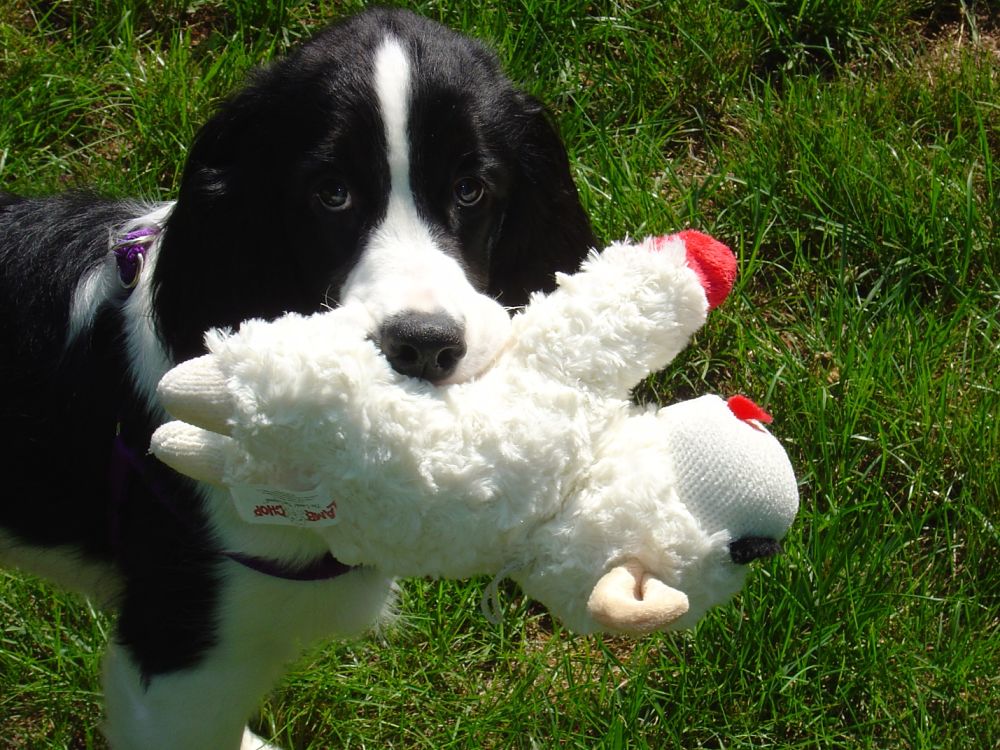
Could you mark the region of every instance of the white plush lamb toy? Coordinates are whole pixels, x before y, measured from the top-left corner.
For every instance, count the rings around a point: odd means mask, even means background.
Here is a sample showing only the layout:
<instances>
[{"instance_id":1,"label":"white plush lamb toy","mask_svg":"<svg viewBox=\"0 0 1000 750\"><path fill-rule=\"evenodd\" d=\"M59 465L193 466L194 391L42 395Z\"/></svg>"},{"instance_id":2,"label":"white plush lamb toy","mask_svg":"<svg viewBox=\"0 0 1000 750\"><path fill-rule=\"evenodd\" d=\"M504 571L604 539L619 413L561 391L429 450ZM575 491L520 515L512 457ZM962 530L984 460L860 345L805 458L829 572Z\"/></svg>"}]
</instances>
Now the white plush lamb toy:
<instances>
[{"instance_id":1,"label":"white plush lamb toy","mask_svg":"<svg viewBox=\"0 0 1000 750\"><path fill-rule=\"evenodd\" d=\"M349 306L309 317L290 315L272 322L248 321L237 334L215 332L207 338L211 354L181 365L166 376L159 387L165 407L181 421L166 424L155 433L152 450L162 461L195 478L228 485L241 522L284 525L293 534L318 535L342 563L377 567L389 575L463 577L479 574L509 575L573 630L642 633L691 625L711 606L726 600L741 587L750 560L774 553L798 510L797 484L784 449L761 425L767 415L748 401L707 396L659 409L632 405L628 392L642 377L667 365L732 288L736 262L729 249L703 234L689 231L632 244L615 244L589 258L577 274L560 276L556 292L536 296L512 322L509 343L489 369L470 382L439 387L394 373ZM236 517L232 506L216 512Z\"/></svg>"}]
</instances>

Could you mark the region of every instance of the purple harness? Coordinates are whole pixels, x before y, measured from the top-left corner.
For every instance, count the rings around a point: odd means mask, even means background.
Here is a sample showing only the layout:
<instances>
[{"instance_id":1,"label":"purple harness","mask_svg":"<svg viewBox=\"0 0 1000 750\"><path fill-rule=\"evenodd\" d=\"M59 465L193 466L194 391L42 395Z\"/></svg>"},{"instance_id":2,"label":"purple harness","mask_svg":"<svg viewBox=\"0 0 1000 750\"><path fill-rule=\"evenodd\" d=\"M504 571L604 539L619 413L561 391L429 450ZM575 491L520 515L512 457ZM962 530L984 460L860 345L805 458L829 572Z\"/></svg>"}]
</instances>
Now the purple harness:
<instances>
[{"instance_id":1,"label":"purple harness","mask_svg":"<svg viewBox=\"0 0 1000 750\"><path fill-rule=\"evenodd\" d=\"M116 434L112 443L109 467L111 502L109 529L113 546L120 549L122 536L120 516L128 500L127 485L130 474L135 475L150 491L154 498L177 518L183 521L170 500L170 495L145 468L147 457L138 455L127 444L121 434ZM245 567L268 576L293 581L318 581L335 579L355 568L337 560L330 552L314 560L297 566L275 560L234 551L222 551L223 556ZM159 227L142 227L126 234L111 247L115 257L120 282L125 289L132 290L138 283L148 247L160 235Z\"/></svg>"},{"instance_id":2,"label":"purple harness","mask_svg":"<svg viewBox=\"0 0 1000 750\"><path fill-rule=\"evenodd\" d=\"M157 238L161 229L157 227L142 227L126 234L111 247L116 259L119 279L123 287L130 290L138 283L148 246Z\"/></svg>"}]
</instances>

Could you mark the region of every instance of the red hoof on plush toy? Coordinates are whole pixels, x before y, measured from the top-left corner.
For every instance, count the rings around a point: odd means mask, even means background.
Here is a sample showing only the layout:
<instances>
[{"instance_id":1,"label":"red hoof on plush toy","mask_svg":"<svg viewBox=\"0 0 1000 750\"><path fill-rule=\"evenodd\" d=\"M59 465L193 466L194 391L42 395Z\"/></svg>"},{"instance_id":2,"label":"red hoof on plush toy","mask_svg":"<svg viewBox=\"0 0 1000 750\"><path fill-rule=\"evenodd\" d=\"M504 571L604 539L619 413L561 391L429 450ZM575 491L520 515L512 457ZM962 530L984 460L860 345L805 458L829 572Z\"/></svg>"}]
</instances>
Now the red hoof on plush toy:
<instances>
[{"instance_id":1,"label":"red hoof on plush toy","mask_svg":"<svg viewBox=\"0 0 1000 750\"><path fill-rule=\"evenodd\" d=\"M736 276L737 266L735 256L729 248L713 238L695 230L684 230L677 235L685 242L687 257L687 264L698 276L706 292L710 310L718 306L728 295L732 288Z\"/></svg>"}]
</instances>

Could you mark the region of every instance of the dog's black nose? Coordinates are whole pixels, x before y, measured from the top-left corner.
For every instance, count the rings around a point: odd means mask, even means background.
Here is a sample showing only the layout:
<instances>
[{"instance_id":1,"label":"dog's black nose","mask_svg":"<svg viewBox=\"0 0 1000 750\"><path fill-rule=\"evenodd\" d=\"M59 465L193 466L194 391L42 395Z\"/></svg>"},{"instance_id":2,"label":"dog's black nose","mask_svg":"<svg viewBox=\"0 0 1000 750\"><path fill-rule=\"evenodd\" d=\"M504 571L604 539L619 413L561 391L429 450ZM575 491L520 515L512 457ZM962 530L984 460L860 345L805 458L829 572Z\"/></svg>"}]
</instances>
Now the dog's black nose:
<instances>
[{"instance_id":1,"label":"dog's black nose","mask_svg":"<svg viewBox=\"0 0 1000 750\"><path fill-rule=\"evenodd\" d=\"M379 332L379 342L381 349L393 368L401 374L425 379L432 382L439 382L452 375L467 351L463 326L446 313L407 312L395 315L386 320Z\"/></svg>"},{"instance_id":2,"label":"dog's black nose","mask_svg":"<svg viewBox=\"0 0 1000 750\"><path fill-rule=\"evenodd\" d=\"M730 557L733 562L740 565L748 564L754 560L775 555L782 551L782 547L779 541L766 537L747 536L732 541L729 546Z\"/></svg>"}]
</instances>

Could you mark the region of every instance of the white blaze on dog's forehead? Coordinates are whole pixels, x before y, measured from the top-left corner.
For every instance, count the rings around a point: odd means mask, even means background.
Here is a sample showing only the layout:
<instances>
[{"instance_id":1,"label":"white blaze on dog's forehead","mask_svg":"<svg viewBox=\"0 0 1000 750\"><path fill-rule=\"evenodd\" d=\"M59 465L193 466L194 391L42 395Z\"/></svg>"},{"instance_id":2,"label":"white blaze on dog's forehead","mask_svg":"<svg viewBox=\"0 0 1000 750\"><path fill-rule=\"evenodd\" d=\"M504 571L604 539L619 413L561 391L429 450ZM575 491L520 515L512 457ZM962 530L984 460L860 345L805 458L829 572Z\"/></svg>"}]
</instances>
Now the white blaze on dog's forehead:
<instances>
[{"instance_id":1,"label":"white blaze on dog's forehead","mask_svg":"<svg viewBox=\"0 0 1000 750\"><path fill-rule=\"evenodd\" d=\"M410 97L410 66L408 58L399 41L388 37L377 52L375 62L375 89L384 127L393 196L409 195L409 148L407 134Z\"/></svg>"},{"instance_id":2,"label":"white blaze on dog's forehead","mask_svg":"<svg viewBox=\"0 0 1000 750\"><path fill-rule=\"evenodd\" d=\"M367 314L369 330L375 334L386 320L396 315L418 312L445 313L464 329L468 350L452 379L460 382L477 373L490 362L506 339L510 324L508 317L496 301L479 293L469 280L462 263L442 246L447 240L424 219L419 212L410 179L410 122L416 72L405 46L391 35L379 46L374 59L373 86L384 134L390 188L385 212L368 237L357 262L345 280L340 293L341 305L355 304Z\"/></svg>"},{"instance_id":3,"label":"white blaze on dog's forehead","mask_svg":"<svg viewBox=\"0 0 1000 750\"><path fill-rule=\"evenodd\" d=\"M461 323L466 318L467 296L472 291L459 263L442 251L431 229L419 214L410 183L409 119L412 96L412 70L410 60L402 43L393 37L387 37L376 52L374 64L374 88L383 126L386 148L385 158L389 169L390 187L385 215L374 229L356 266L345 282L341 300L357 299L365 305L376 325L396 313L417 310L429 312L445 311Z\"/></svg>"},{"instance_id":4,"label":"white blaze on dog's forehead","mask_svg":"<svg viewBox=\"0 0 1000 750\"><path fill-rule=\"evenodd\" d=\"M374 234L372 244L379 260L380 272L396 275L404 286L403 291L414 297L406 301L411 308L433 310L441 306L434 294L420 289L420 280L432 280L442 271L438 266L450 264L454 261L441 253L426 223L420 218L410 183L409 116L411 97L411 70L409 58L400 41L390 37L380 47L375 59L375 88L383 123L390 178L390 190L385 218ZM428 301L421 305L421 297Z\"/></svg>"}]
</instances>

